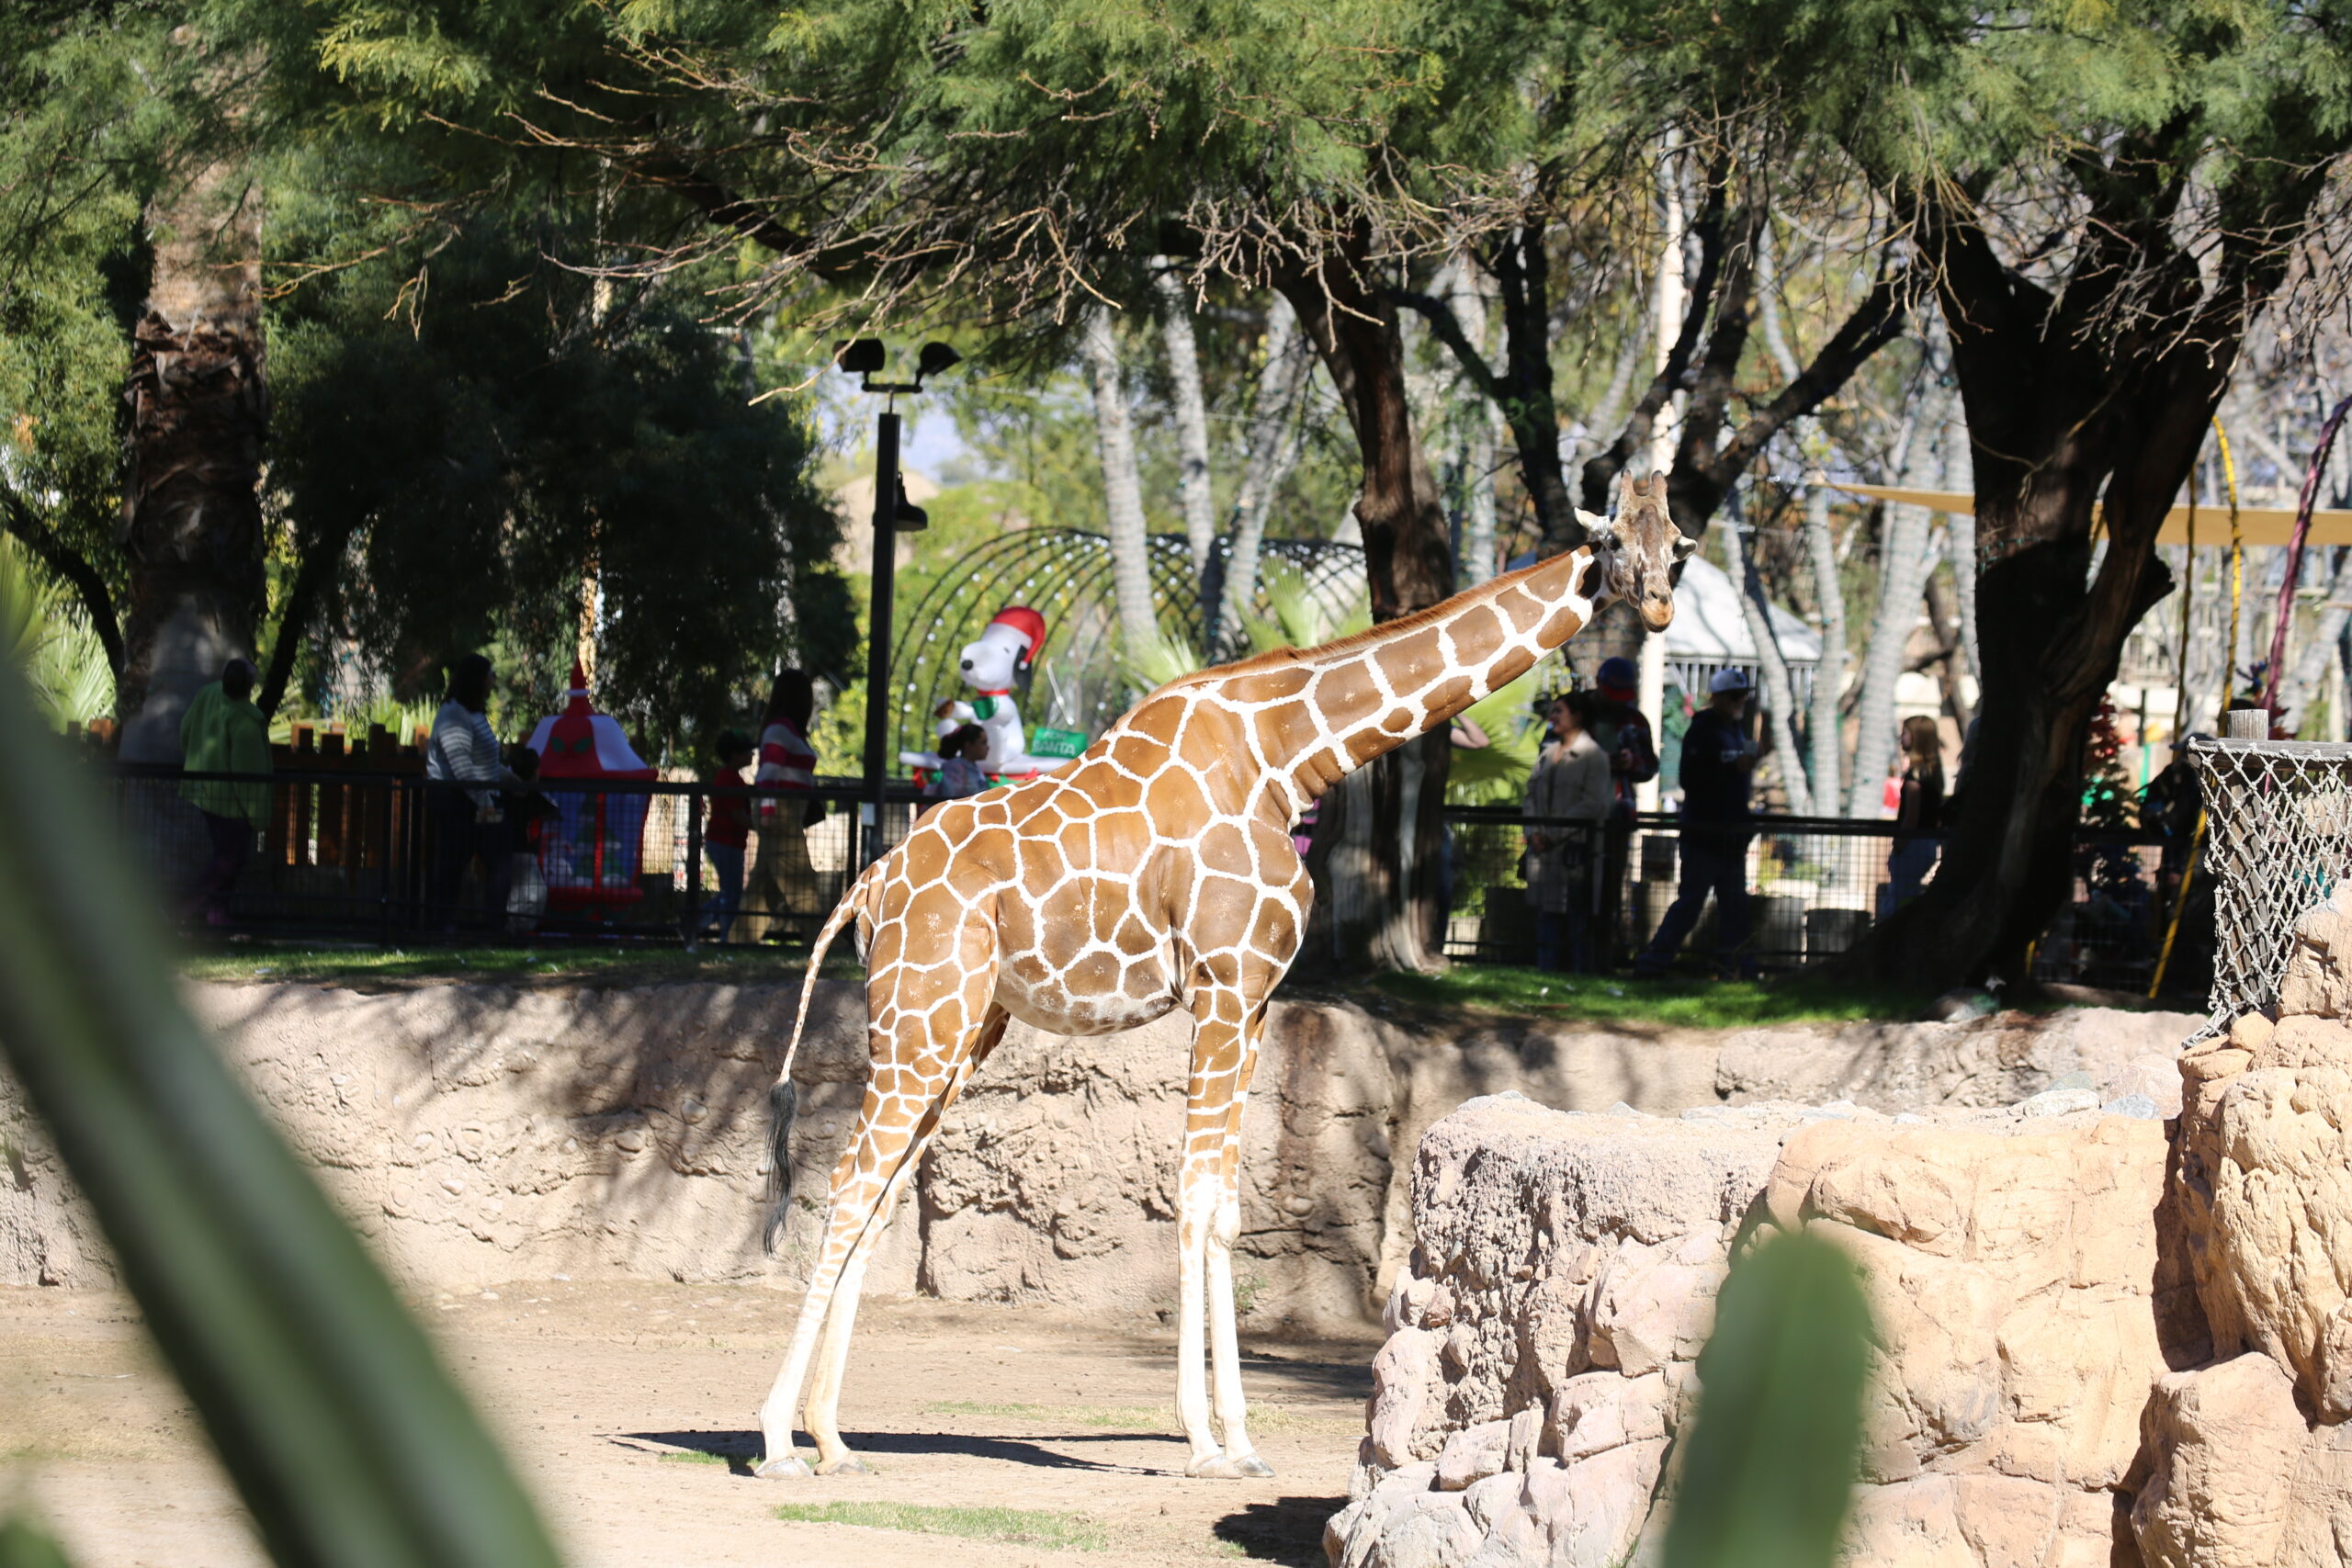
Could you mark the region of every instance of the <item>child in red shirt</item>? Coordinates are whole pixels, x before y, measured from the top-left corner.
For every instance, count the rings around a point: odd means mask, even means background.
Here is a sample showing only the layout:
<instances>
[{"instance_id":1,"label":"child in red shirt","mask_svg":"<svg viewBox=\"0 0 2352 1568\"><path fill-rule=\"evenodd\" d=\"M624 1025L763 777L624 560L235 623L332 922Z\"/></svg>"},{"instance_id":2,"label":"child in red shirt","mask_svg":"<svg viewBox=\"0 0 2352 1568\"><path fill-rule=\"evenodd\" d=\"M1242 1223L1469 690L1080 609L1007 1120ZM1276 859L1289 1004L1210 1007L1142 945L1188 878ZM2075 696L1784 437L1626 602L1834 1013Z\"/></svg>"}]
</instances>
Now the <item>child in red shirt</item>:
<instances>
[{"instance_id":1,"label":"child in red shirt","mask_svg":"<svg viewBox=\"0 0 2352 1568\"><path fill-rule=\"evenodd\" d=\"M752 802L747 795L714 794L708 797L703 850L717 876L718 886L712 901L703 908L699 923L689 935L691 940L710 932L724 942L733 922L743 889L747 840L752 825ZM732 730L722 731L713 745L718 762L706 775L705 783L726 789L742 788L747 784L741 771L752 760L753 749L742 736Z\"/></svg>"}]
</instances>

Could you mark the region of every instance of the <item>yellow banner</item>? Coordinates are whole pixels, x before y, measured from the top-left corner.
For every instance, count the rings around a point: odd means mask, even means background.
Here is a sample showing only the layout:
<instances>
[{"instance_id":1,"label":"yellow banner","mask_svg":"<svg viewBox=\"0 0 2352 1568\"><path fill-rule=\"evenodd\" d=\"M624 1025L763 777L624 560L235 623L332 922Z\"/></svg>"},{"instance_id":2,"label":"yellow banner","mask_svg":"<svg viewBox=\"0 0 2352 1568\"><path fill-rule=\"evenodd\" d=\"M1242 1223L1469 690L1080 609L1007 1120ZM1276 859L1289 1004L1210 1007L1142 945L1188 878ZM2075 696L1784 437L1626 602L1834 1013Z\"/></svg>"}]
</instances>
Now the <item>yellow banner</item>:
<instances>
[{"instance_id":1,"label":"yellow banner","mask_svg":"<svg viewBox=\"0 0 2352 1568\"><path fill-rule=\"evenodd\" d=\"M1973 516L1974 502L1973 493L1830 481L1833 488L1878 500L1919 506L1935 511ZM2238 513L2242 540L2247 546L2284 546L2289 544L2295 515L2293 508L2243 506ZM2312 546L2352 545L2352 509L2315 509L2306 541ZM2230 517L2227 505L2200 503L2196 510L2196 545L2226 547L2230 540ZM2159 544L2177 545L2188 543L2188 506L2177 504L2167 514L2158 535Z\"/></svg>"}]
</instances>

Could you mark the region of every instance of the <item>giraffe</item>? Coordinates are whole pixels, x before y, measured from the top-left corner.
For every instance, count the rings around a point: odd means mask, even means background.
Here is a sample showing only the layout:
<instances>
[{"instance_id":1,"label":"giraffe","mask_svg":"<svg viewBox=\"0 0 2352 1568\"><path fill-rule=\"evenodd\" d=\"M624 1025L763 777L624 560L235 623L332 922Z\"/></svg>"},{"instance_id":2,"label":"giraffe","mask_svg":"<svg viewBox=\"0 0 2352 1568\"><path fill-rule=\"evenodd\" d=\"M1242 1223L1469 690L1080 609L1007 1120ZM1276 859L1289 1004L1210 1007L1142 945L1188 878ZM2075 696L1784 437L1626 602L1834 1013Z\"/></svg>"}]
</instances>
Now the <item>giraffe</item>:
<instances>
[{"instance_id":1,"label":"giraffe","mask_svg":"<svg viewBox=\"0 0 2352 1568\"><path fill-rule=\"evenodd\" d=\"M1250 1442L1238 1367L1230 1254L1239 1228L1239 1125L1271 996L1297 953L1313 889L1289 829L1307 806L1344 774L1458 715L1577 633L1609 600L1630 599L1654 632L1671 620L1673 568L1696 547L1668 517L1664 475L1625 477L1613 520L1581 513L1589 543L1366 632L1310 650L1283 649L1181 678L1145 696L1069 766L1025 784L942 805L855 879L819 935L774 1102L772 1242L790 1199L786 1142L795 1105L790 1066L826 947L853 921L866 964L870 1077L854 1134L832 1174L830 1216L785 1362L761 1410L764 1478L811 1475L793 1447L797 1414L816 1443L815 1474L865 1472L836 1427L839 1395L866 1262L943 1116L1014 1018L1064 1036L1102 1035L1139 1026L1181 1006L1194 1018L1179 1186L1178 1414L1191 1449L1188 1476L1261 1477L1273 1473ZM1214 1398L1204 1371L1204 1330L1215 1366Z\"/></svg>"}]
</instances>

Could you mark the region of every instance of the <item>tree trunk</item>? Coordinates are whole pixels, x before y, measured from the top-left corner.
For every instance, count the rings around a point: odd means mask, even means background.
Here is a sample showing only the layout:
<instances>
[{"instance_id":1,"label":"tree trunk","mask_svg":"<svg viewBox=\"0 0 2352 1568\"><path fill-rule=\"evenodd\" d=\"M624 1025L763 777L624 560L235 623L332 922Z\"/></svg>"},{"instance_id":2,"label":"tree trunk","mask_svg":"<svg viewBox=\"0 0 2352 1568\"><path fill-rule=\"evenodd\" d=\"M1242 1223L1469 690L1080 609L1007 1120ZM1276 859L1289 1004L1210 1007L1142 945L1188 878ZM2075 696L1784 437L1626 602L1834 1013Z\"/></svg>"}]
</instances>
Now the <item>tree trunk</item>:
<instances>
[{"instance_id":1,"label":"tree trunk","mask_svg":"<svg viewBox=\"0 0 2352 1568\"><path fill-rule=\"evenodd\" d=\"M1220 597L1207 623L1204 654L1213 660L1239 647L1241 625L1256 605L1263 536L1273 497L1296 462L1299 447L1293 414L1310 366L1310 345L1297 329L1295 316L1288 301L1277 294L1269 307L1265 360L1260 371L1248 432L1248 449L1233 511L1233 541L1224 570Z\"/></svg>"},{"instance_id":2,"label":"tree trunk","mask_svg":"<svg viewBox=\"0 0 2352 1568\"><path fill-rule=\"evenodd\" d=\"M2003 263L1958 190L1939 186L1917 198L1923 259L1933 265L1973 444L1983 687L1976 746L1935 879L1837 966L1929 990L1994 977L2027 981L2026 952L2070 895L2085 737L2132 629L2173 584L2155 555L2155 534L2192 466L2254 312L2278 286L2331 166L2246 163L2224 173L2203 197L2221 216L2212 249L2192 263L2177 249L2172 222L2198 160L2165 138L2189 134L2168 129L2120 146L2084 190L2088 206L2069 279L2047 290ZM2116 314L2116 288L2150 278L2137 313ZM2091 573L2094 506L2103 513L2108 545Z\"/></svg>"},{"instance_id":3,"label":"tree trunk","mask_svg":"<svg viewBox=\"0 0 2352 1568\"><path fill-rule=\"evenodd\" d=\"M1193 300L1170 265L1164 263L1153 272L1153 284L1161 304L1161 319L1172 385L1180 464L1179 480L1187 539L1196 576L1204 579L1214 541L1216 519L1212 491L1207 417L1193 321Z\"/></svg>"},{"instance_id":4,"label":"tree trunk","mask_svg":"<svg viewBox=\"0 0 2352 1568\"><path fill-rule=\"evenodd\" d=\"M1396 304L1372 271L1368 233L1360 230L1316 269L1277 279L1333 379L1357 440L1364 476L1354 510L1361 525L1374 622L1384 622L1440 603L1453 592L1453 547L1442 499L1410 421ZM1342 974L1366 968L1424 969L1438 964L1445 914L1438 898L1445 834L1442 813L1451 748L1445 726L1375 760L1359 794L1333 806L1333 818L1355 818L1367 795L1374 852L1335 869L1350 880L1351 888L1328 890L1318 920L1329 932L1322 950ZM1318 839L1330 829L1318 821Z\"/></svg>"},{"instance_id":5,"label":"tree trunk","mask_svg":"<svg viewBox=\"0 0 2352 1568\"><path fill-rule=\"evenodd\" d=\"M1130 654L1140 654L1158 639L1159 626L1149 572L1148 544L1137 464L1116 342L1108 307L1097 306L1088 319L1082 343L1092 390L1099 453L1106 499L1106 529L1112 559L1114 597L1124 643Z\"/></svg>"},{"instance_id":6,"label":"tree trunk","mask_svg":"<svg viewBox=\"0 0 2352 1568\"><path fill-rule=\"evenodd\" d=\"M179 722L190 700L233 657L253 658L257 623L264 604L264 532L258 488L267 415L260 286L260 207L241 168L224 163L209 164L151 206L146 220L156 240L152 293L136 328L125 394L127 463L122 535L129 569L118 699L124 761L170 762L180 759Z\"/></svg>"},{"instance_id":7,"label":"tree trunk","mask_svg":"<svg viewBox=\"0 0 2352 1568\"><path fill-rule=\"evenodd\" d=\"M1774 753L1792 812L1800 816L1813 816L1815 806L1796 742L1792 721L1797 706L1789 668L1781 651L1770 613L1770 599L1760 575L1741 535L1736 514L1722 535L1730 576L1739 593L1744 619L1758 651L1766 714L1773 739Z\"/></svg>"},{"instance_id":8,"label":"tree trunk","mask_svg":"<svg viewBox=\"0 0 2352 1568\"><path fill-rule=\"evenodd\" d=\"M1868 820L1879 817L1884 772L1895 750L1894 691L1905 666L1905 649L1922 610L1930 517L1925 509L1902 503L1887 507L1878 603L1864 658L1856 704L1857 739L1851 771L1847 816ZM1934 421L1919 421L1908 434L1896 483L1910 488L1933 488L1939 479L1931 456Z\"/></svg>"}]
</instances>

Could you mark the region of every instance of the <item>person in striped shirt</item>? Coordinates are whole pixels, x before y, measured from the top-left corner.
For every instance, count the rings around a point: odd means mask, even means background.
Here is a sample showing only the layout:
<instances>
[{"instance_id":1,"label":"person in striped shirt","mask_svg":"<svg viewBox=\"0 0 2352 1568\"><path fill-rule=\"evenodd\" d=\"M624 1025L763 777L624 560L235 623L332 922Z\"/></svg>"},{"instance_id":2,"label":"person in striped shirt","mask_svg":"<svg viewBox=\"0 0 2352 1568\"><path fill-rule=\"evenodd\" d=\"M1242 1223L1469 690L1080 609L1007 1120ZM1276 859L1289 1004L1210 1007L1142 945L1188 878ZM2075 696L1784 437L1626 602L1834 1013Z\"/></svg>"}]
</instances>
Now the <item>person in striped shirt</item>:
<instances>
[{"instance_id":1,"label":"person in striped shirt","mask_svg":"<svg viewBox=\"0 0 2352 1568\"><path fill-rule=\"evenodd\" d=\"M819 884L806 844L805 829L822 818L822 805L814 795L816 756L807 737L813 716L814 689L810 676L798 669L788 669L776 675L763 720L754 785L774 794L758 801L756 856L746 890L735 940L752 941L784 934L781 929L791 917L821 915Z\"/></svg>"}]
</instances>

